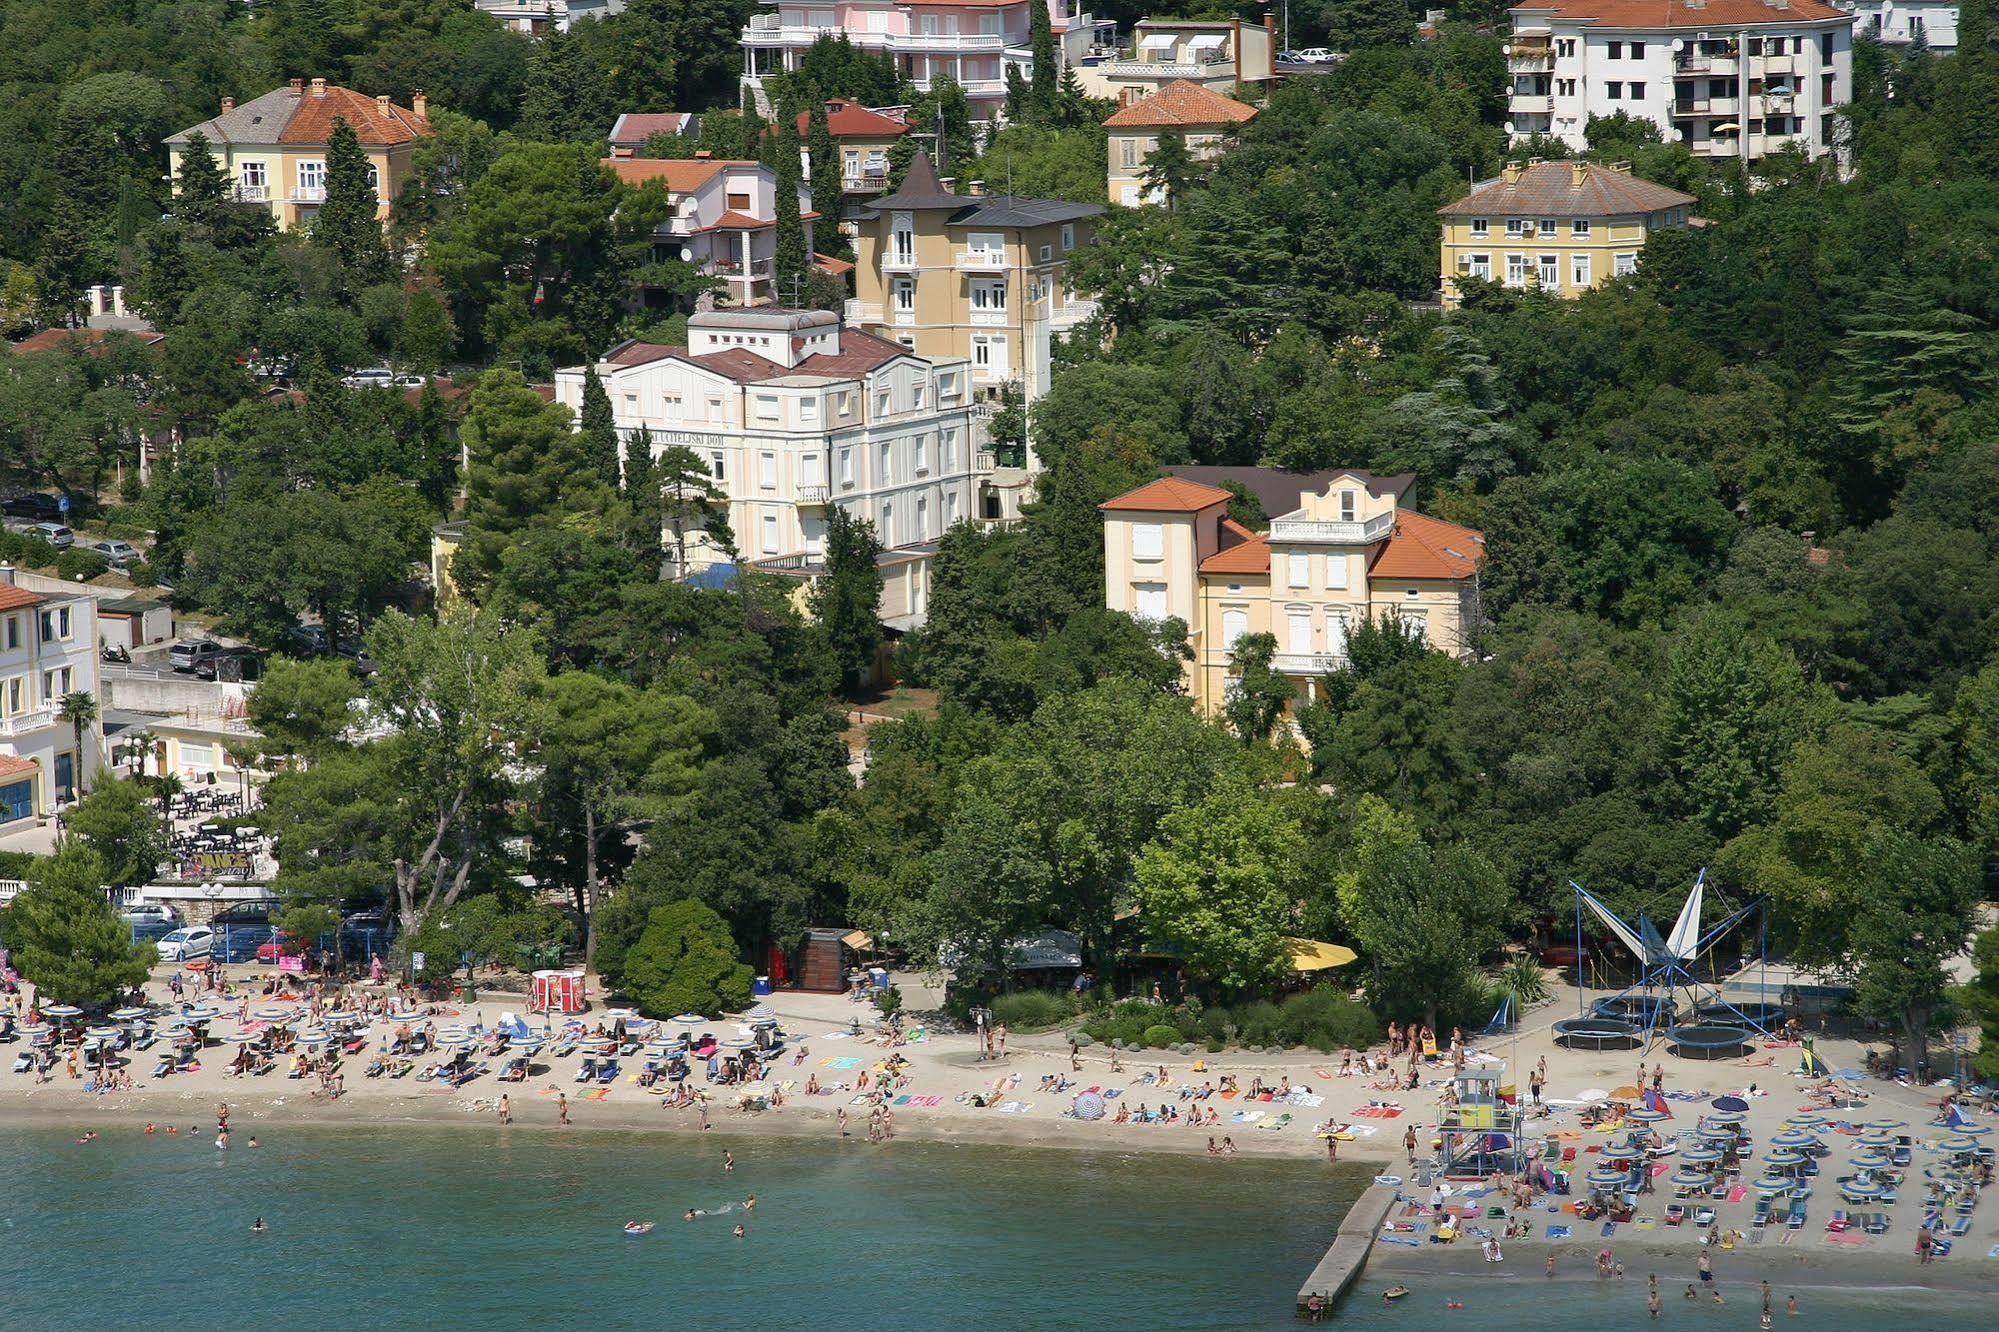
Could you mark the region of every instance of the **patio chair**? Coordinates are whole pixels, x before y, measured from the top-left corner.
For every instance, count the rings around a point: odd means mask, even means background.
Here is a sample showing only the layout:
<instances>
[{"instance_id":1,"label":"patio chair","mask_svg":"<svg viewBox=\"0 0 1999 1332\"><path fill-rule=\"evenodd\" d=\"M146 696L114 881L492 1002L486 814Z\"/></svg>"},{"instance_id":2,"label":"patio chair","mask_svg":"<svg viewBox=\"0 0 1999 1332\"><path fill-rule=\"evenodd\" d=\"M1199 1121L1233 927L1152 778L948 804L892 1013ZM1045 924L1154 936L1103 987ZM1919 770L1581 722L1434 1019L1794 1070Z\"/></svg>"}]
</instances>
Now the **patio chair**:
<instances>
[{"instance_id":1,"label":"patio chair","mask_svg":"<svg viewBox=\"0 0 1999 1332\"><path fill-rule=\"evenodd\" d=\"M573 1081L580 1084L594 1081L598 1073L598 1064L595 1056L586 1056L583 1061Z\"/></svg>"},{"instance_id":2,"label":"patio chair","mask_svg":"<svg viewBox=\"0 0 1999 1332\"><path fill-rule=\"evenodd\" d=\"M1715 1210L1710 1207L1703 1206L1696 1209L1693 1219L1696 1227L1705 1228L1713 1224L1715 1219Z\"/></svg>"},{"instance_id":3,"label":"patio chair","mask_svg":"<svg viewBox=\"0 0 1999 1332\"><path fill-rule=\"evenodd\" d=\"M1686 1209L1679 1203L1668 1204L1665 1211L1664 1220L1666 1225L1676 1227L1682 1224L1686 1215Z\"/></svg>"},{"instance_id":4,"label":"patio chair","mask_svg":"<svg viewBox=\"0 0 1999 1332\"><path fill-rule=\"evenodd\" d=\"M1807 1218L1807 1209L1800 1200L1793 1205L1786 1222L1787 1229L1794 1230L1801 1230Z\"/></svg>"},{"instance_id":5,"label":"patio chair","mask_svg":"<svg viewBox=\"0 0 1999 1332\"><path fill-rule=\"evenodd\" d=\"M1752 1228L1762 1228L1768 1224L1771 1207L1770 1198L1758 1198L1751 1220Z\"/></svg>"},{"instance_id":6,"label":"patio chair","mask_svg":"<svg viewBox=\"0 0 1999 1332\"><path fill-rule=\"evenodd\" d=\"M1843 1209L1836 1209L1826 1224L1827 1233L1844 1233L1849 1227L1849 1213Z\"/></svg>"},{"instance_id":7,"label":"patio chair","mask_svg":"<svg viewBox=\"0 0 1999 1332\"><path fill-rule=\"evenodd\" d=\"M1889 1225L1889 1214L1883 1211L1873 1211L1864 1215L1862 1222L1862 1228L1868 1235L1881 1235L1887 1232Z\"/></svg>"}]
</instances>

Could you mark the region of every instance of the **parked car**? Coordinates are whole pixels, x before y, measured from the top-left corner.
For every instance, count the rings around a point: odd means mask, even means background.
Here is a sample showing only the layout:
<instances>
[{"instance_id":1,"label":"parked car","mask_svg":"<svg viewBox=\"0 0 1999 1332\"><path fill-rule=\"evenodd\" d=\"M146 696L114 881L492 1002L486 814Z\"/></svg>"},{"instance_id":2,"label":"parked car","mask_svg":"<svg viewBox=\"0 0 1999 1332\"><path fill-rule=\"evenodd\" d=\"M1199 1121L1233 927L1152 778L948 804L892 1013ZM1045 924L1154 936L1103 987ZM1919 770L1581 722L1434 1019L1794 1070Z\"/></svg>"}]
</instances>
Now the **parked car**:
<instances>
[{"instance_id":1,"label":"parked car","mask_svg":"<svg viewBox=\"0 0 1999 1332\"><path fill-rule=\"evenodd\" d=\"M192 672L197 664L221 655L225 650L222 645L211 640L181 640L173 645L169 653L170 665L174 671L184 673Z\"/></svg>"},{"instance_id":2,"label":"parked car","mask_svg":"<svg viewBox=\"0 0 1999 1332\"><path fill-rule=\"evenodd\" d=\"M1334 52L1326 48L1307 48L1296 52L1294 58L1297 63L1312 64L1326 64L1333 63L1338 57Z\"/></svg>"},{"instance_id":3,"label":"parked car","mask_svg":"<svg viewBox=\"0 0 1999 1332\"><path fill-rule=\"evenodd\" d=\"M27 536L39 538L58 550L66 550L75 543L75 535L71 529L59 522L49 521L41 521L23 526L18 526L14 529Z\"/></svg>"},{"instance_id":4,"label":"parked car","mask_svg":"<svg viewBox=\"0 0 1999 1332\"><path fill-rule=\"evenodd\" d=\"M261 666L263 654L253 649L235 649L222 652L195 662L192 672L197 679L207 680L254 681L261 678Z\"/></svg>"},{"instance_id":5,"label":"parked car","mask_svg":"<svg viewBox=\"0 0 1999 1332\"><path fill-rule=\"evenodd\" d=\"M64 512L58 497L42 492L26 492L0 501L0 513L8 517L28 518L38 521L61 521Z\"/></svg>"},{"instance_id":6,"label":"parked car","mask_svg":"<svg viewBox=\"0 0 1999 1332\"><path fill-rule=\"evenodd\" d=\"M313 657L323 655L329 651L327 634L324 624L297 624L288 631L287 641L294 654L301 657Z\"/></svg>"},{"instance_id":7,"label":"parked car","mask_svg":"<svg viewBox=\"0 0 1999 1332\"><path fill-rule=\"evenodd\" d=\"M310 947L310 941L281 934L258 945L255 950L255 958L259 963L274 964L282 957L297 957L306 953Z\"/></svg>"},{"instance_id":8,"label":"parked car","mask_svg":"<svg viewBox=\"0 0 1999 1332\"><path fill-rule=\"evenodd\" d=\"M180 918L174 908L165 904L140 904L125 908L120 912L121 918L129 922L174 922Z\"/></svg>"},{"instance_id":9,"label":"parked car","mask_svg":"<svg viewBox=\"0 0 1999 1332\"><path fill-rule=\"evenodd\" d=\"M144 558L143 553L129 543L117 540L107 540L92 543L85 548L104 557L106 561L112 568L123 569Z\"/></svg>"},{"instance_id":10,"label":"parked car","mask_svg":"<svg viewBox=\"0 0 1999 1332\"><path fill-rule=\"evenodd\" d=\"M254 901L241 904L215 916L211 924L218 926L270 926L278 905L273 901Z\"/></svg>"},{"instance_id":11,"label":"parked car","mask_svg":"<svg viewBox=\"0 0 1999 1332\"><path fill-rule=\"evenodd\" d=\"M342 384L353 388L372 387L387 388L393 386L396 378L392 370L384 366L356 370L342 378Z\"/></svg>"},{"instance_id":12,"label":"parked car","mask_svg":"<svg viewBox=\"0 0 1999 1332\"><path fill-rule=\"evenodd\" d=\"M155 947L161 961L182 962L210 957L213 940L213 931L207 927L198 926L176 930L157 941Z\"/></svg>"}]
</instances>

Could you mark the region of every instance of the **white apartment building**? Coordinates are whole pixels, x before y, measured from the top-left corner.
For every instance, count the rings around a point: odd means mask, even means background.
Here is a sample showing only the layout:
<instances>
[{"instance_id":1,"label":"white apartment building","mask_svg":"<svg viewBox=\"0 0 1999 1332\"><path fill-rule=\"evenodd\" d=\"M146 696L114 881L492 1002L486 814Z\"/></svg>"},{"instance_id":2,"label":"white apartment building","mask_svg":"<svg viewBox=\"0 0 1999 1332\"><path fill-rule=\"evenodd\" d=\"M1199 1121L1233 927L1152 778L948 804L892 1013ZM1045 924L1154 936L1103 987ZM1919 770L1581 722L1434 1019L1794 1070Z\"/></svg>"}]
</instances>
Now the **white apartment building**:
<instances>
[{"instance_id":1,"label":"white apartment building","mask_svg":"<svg viewBox=\"0 0 1999 1332\"><path fill-rule=\"evenodd\" d=\"M974 117L989 118L1004 105L1008 65L1031 79L1033 59L1029 30L1029 4L1046 4L1061 66L1076 65L1090 49L1094 24L1090 14L1074 12L1068 0L775 0L772 12L754 15L740 36L745 58L743 80L759 113L769 117L772 111L762 85L764 75L796 69L805 52L820 38L843 35L861 49L890 55L919 91L929 92L932 77L947 73L965 88Z\"/></svg>"},{"instance_id":2,"label":"white apartment building","mask_svg":"<svg viewBox=\"0 0 1999 1332\"><path fill-rule=\"evenodd\" d=\"M971 366L963 359L926 359L893 342L845 326L831 312L766 308L700 312L690 318L687 347L629 342L613 347L596 366L625 441L644 429L656 456L674 445L695 451L729 502L731 526L739 552L749 563L808 571L824 554L828 512L833 506L872 522L884 550L884 620L900 628L920 623L927 606L928 557L951 524L980 515L981 491L994 470L991 456L973 448ZM585 367L557 371L556 398L580 413ZM689 571L716 563L722 555L703 540L689 546Z\"/></svg>"},{"instance_id":3,"label":"white apartment building","mask_svg":"<svg viewBox=\"0 0 1999 1332\"><path fill-rule=\"evenodd\" d=\"M777 182L774 168L756 161L717 159L704 156L688 159L646 159L619 153L600 161L628 185L643 186L655 182L667 192L672 212L655 227L650 248L655 262L678 259L723 282L723 298L740 306L774 300L777 211ZM815 242L814 227L819 214L813 210L809 189L801 183L796 194L809 254Z\"/></svg>"},{"instance_id":4,"label":"white apartment building","mask_svg":"<svg viewBox=\"0 0 1999 1332\"><path fill-rule=\"evenodd\" d=\"M1668 142L1683 142L1695 155L1752 161L1794 144L1815 157L1837 149L1840 137L1834 109L1852 97L1851 45L1854 16L1819 0L1549 0L1511 8L1512 34L1506 53L1510 77L1509 131L1517 141L1541 134L1558 138L1573 150L1583 150L1588 118L1622 113L1653 121Z\"/></svg>"},{"instance_id":5,"label":"white apartment building","mask_svg":"<svg viewBox=\"0 0 1999 1332\"><path fill-rule=\"evenodd\" d=\"M536 37L550 31L567 33L578 20L593 18L605 18L622 13L626 7L625 0L474 0L474 8L499 20L506 28Z\"/></svg>"},{"instance_id":6,"label":"white apartment building","mask_svg":"<svg viewBox=\"0 0 1999 1332\"><path fill-rule=\"evenodd\" d=\"M64 694L87 691L102 704L97 675L98 643L94 600L88 597L36 592L16 584L14 568L0 563L0 827L50 816L57 805L75 799L82 781L102 762L102 732L98 722L86 726L80 753L74 726L57 715Z\"/></svg>"},{"instance_id":7,"label":"white apartment building","mask_svg":"<svg viewBox=\"0 0 1999 1332\"><path fill-rule=\"evenodd\" d=\"M1954 51L1957 43L1958 6L1941 0L1832 0L1836 7L1856 18L1856 35L1870 36L1890 47L1906 47L1919 36L1931 50L1943 52Z\"/></svg>"}]
</instances>

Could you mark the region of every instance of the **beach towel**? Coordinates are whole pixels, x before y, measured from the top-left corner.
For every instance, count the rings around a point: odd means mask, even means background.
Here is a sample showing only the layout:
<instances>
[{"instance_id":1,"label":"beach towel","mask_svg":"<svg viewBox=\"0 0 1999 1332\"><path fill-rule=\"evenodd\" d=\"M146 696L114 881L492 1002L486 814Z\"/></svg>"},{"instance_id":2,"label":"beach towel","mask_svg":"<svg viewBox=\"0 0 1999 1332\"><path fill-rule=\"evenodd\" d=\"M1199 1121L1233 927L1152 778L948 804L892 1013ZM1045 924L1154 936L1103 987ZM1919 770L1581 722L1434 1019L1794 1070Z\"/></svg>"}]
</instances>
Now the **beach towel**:
<instances>
[{"instance_id":1,"label":"beach towel","mask_svg":"<svg viewBox=\"0 0 1999 1332\"><path fill-rule=\"evenodd\" d=\"M844 1070L858 1067L862 1061L856 1057L828 1057L820 1060L820 1066Z\"/></svg>"},{"instance_id":2,"label":"beach towel","mask_svg":"<svg viewBox=\"0 0 1999 1332\"><path fill-rule=\"evenodd\" d=\"M1633 1224L1636 1231L1648 1231L1656 1229L1656 1219L1648 1216L1637 1218Z\"/></svg>"},{"instance_id":3,"label":"beach towel","mask_svg":"<svg viewBox=\"0 0 1999 1332\"><path fill-rule=\"evenodd\" d=\"M1316 1077L1327 1078L1333 1076L1328 1070L1322 1068L1313 1070Z\"/></svg>"},{"instance_id":4,"label":"beach towel","mask_svg":"<svg viewBox=\"0 0 1999 1332\"><path fill-rule=\"evenodd\" d=\"M610 1088L600 1087L589 1090L582 1094L582 1099L593 1101L604 1101L610 1094Z\"/></svg>"},{"instance_id":5,"label":"beach towel","mask_svg":"<svg viewBox=\"0 0 1999 1332\"><path fill-rule=\"evenodd\" d=\"M1287 1098L1290 1104L1308 1108L1316 1108L1322 1105L1324 1101L1324 1096L1299 1090L1294 1090Z\"/></svg>"},{"instance_id":6,"label":"beach towel","mask_svg":"<svg viewBox=\"0 0 1999 1332\"><path fill-rule=\"evenodd\" d=\"M831 1031L821 1035L819 1038L830 1041L835 1040L844 1040L849 1038L851 1033L843 1031Z\"/></svg>"},{"instance_id":7,"label":"beach towel","mask_svg":"<svg viewBox=\"0 0 1999 1332\"><path fill-rule=\"evenodd\" d=\"M1422 1247L1424 1241L1416 1238L1398 1235L1383 1235L1379 1237L1379 1242L1386 1244L1393 1244L1414 1247Z\"/></svg>"},{"instance_id":8,"label":"beach towel","mask_svg":"<svg viewBox=\"0 0 1999 1332\"><path fill-rule=\"evenodd\" d=\"M1568 1239L1571 1235L1571 1226L1564 1224L1546 1226L1546 1239Z\"/></svg>"},{"instance_id":9,"label":"beach towel","mask_svg":"<svg viewBox=\"0 0 1999 1332\"><path fill-rule=\"evenodd\" d=\"M1124 1093L1125 1089L1121 1088L1111 1088L1102 1090L1101 1095L1107 1100L1113 1100L1121 1097Z\"/></svg>"},{"instance_id":10,"label":"beach towel","mask_svg":"<svg viewBox=\"0 0 1999 1332\"><path fill-rule=\"evenodd\" d=\"M1612 1222L1606 1222L1602 1225L1599 1233L1601 1237L1608 1238L1614 1235L1617 1227L1616 1223Z\"/></svg>"},{"instance_id":11,"label":"beach towel","mask_svg":"<svg viewBox=\"0 0 1999 1332\"><path fill-rule=\"evenodd\" d=\"M1290 1114L1286 1113L1269 1122L1258 1125L1259 1130L1281 1130L1287 1127L1293 1118Z\"/></svg>"},{"instance_id":12,"label":"beach towel","mask_svg":"<svg viewBox=\"0 0 1999 1332\"><path fill-rule=\"evenodd\" d=\"M1226 1089L1219 1092L1219 1096L1223 1099L1234 1099L1239 1093L1234 1089Z\"/></svg>"},{"instance_id":13,"label":"beach towel","mask_svg":"<svg viewBox=\"0 0 1999 1332\"><path fill-rule=\"evenodd\" d=\"M1727 1198L1728 1203L1740 1203L1747 1197L1747 1190L1745 1186L1735 1185L1729 1191Z\"/></svg>"},{"instance_id":14,"label":"beach towel","mask_svg":"<svg viewBox=\"0 0 1999 1332\"><path fill-rule=\"evenodd\" d=\"M1994 1244L1988 1251L1988 1258L1999 1258L1999 1244Z\"/></svg>"},{"instance_id":15,"label":"beach towel","mask_svg":"<svg viewBox=\"0 0 1999 1332\"><path fill-rule=\"evenodd\" d=\"M1000 1113L1014 1114L1027 1112L1031 1107L1031 1103L1016 1101L1009 1101L998 1107Z\"/></svg>"},{"instance_id":16,"label":"beach towel","mask_svg":"<svg viewBox=\"0 0 1999 1332\"><path fill-rule=\"evenodd\" d=\"M932 1095L919 1095L908 1098L911 1105L917 1107L933 1107L942 1106L944 1099L942 1095L930 1094Z\"/></svg>"}]
</instances>

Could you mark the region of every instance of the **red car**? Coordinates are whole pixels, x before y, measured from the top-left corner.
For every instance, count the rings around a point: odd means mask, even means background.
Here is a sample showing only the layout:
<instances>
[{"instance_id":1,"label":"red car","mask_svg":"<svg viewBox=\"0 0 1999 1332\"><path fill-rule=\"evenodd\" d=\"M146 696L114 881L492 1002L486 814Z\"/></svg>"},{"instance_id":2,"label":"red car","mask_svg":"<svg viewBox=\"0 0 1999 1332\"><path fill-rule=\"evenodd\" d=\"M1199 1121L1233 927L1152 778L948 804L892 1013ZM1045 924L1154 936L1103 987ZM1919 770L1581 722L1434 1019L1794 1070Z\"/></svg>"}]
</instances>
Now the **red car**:
<instances>
[{"instance_id":1,"label":"red car","mask_svg":"<svg viewBox=\"0 0 1999 1332\"><path fill-rule=\"evenodd\" d=\"M256 951L256 957L259 962L273 965L282 957L300 957L309 950L309 941L297 939L281 934L275 939L267 941L259 945Z\"/></svg>"}]
</instances>

